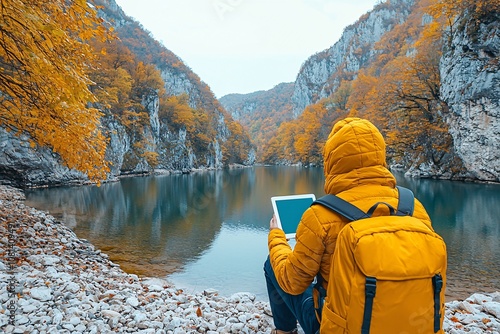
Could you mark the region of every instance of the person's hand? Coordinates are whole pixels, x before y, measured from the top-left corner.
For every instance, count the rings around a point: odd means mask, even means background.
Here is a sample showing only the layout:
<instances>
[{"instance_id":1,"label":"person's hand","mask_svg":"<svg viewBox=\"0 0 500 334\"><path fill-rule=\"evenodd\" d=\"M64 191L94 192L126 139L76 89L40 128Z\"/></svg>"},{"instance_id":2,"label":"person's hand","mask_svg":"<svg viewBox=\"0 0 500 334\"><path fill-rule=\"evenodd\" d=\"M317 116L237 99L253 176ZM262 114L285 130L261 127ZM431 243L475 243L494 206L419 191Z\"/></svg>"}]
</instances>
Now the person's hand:
<instances>
[{"instance_id":1,"label":"person's hand","mask_svg":"<svg viewBox=\"0 0 500 334\"><path fill-rule=\"evenodd\" d=\"M279 228L277 221L277 220L274 214L273 215L273 216L270 221L270 230L277 228Z\"/></svg>"}]
</instances>

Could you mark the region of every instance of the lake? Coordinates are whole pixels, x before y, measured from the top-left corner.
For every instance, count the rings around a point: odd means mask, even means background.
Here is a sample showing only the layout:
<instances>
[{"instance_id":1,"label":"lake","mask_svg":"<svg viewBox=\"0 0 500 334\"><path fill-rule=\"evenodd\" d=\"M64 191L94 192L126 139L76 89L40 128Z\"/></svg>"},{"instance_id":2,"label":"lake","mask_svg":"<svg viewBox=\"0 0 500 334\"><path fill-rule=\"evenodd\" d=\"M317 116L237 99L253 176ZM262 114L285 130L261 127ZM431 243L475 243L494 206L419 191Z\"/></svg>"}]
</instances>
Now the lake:
<instances>
[{"instance_id":1,"label":"lake","mask_svg":"<svg viewBox=\"0 0 500 334\"><path fill-rule=\"evenodd\" d=\"M117 182L96 186L62 187L26 190L27 205L49 212L68 226L81 238L87 239L104 252L125 271L145 276L166 278L177 286L188 292L199 292L211 287L226 296L243 291L253 292L259 299L267 300L262 267L267 254L267 233L272 211L270 197L276 195L313 193L318 197L324 195L322 168L280 167L254 167L249 168L143 177L124 178ZM411 179L397 174L398 184L410 188L426 207L436 230L446 241L448 252L448 272L447 299L463 299L475 292L500 291L500 184L480 184L423 179Z\"/></svg>"}]
</instances>

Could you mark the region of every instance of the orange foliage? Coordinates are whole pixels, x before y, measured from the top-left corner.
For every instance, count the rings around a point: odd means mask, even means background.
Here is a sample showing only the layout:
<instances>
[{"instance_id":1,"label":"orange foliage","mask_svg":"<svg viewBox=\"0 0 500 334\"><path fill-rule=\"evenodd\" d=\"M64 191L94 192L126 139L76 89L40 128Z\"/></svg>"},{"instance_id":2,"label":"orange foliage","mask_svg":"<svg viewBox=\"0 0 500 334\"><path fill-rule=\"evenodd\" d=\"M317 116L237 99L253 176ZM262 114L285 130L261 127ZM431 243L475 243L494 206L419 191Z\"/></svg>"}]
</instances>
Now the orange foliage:
<instances>
[{"instance_id":1,"label":"orange foliage","mask_svg":"<svg viewBox=\"0 0 500 334\"><path fill-rule=\"evenodd\" d=\"M95 11L86 1L82 0L68 2L63 0L46 1L40 0L12 0L0 2L0 10L1 20L0 31L3 37L0 41L0 100L1 109L0 118L1 125L19 134L27 133L37 145L52 147L68 167L77 169L85 173L93 180L105 179L108 169L104 160L106 141L99 128L101 114L97 109L88 107L88 103L97 100L88 87L90 82L88 75L89 70L94 64L95 57L92 49L86 42L92 38L105 39L107 32Z\"/></svg>"},{"instance_id":2,"label":"orange foliage","mask_svg":"<svg viewBox=\"0 0 500 334\"><path fill-rule=\"evenodd\" d=\"M346 116L346 111L341 109L333 109L336 104L333 100L323 100L315 104L308 106L302 114L296 119L292 121L282 123L277 132L274 138L272 138L264 151L262 158L265 163L293 163L300 162L305 165L314 164L322 164L322 149L334 122L338 119Z\"/></svg>"},{"instance_id":3,"label":"orange foliage","mask_svg":"<svg viewBox=\"0 0 500 334\"><path fill-rule=\"evenodd\" d=\"M91 88L97 98L100 105L105 108L110 110L114 113L121 114L123 110L130 106L130 97L132 90L133 80L131 74L131 68L133 68L136 61L130 50L123 45L120 40L115 39L105 42L97 40L90 41L95 50L98 60L99 67L90 72L90 77L93 82Z\"/></svg>"},{"instance_id":4,"label":"orange foliage","mask_svg":"<svg viewBox=\"0 0 500 334\"><path fill-rule=\"evenodd\" d=\"M146 96L162 96L165 94L165 90L163 86L163 81L161 75L159 71L155 66L150 64L146 64L139 61L132 75L134 82L132 93L132 97L137 103L141 103L143 98Z\"/></svg>"},{"instance_id":5,"label":"orange foliage","mask_svg":"<svg viewBox=\"0 0 500 334\"><path fill-rule=\"evenodd\" d=\"M194 110L188 106L188 95L181 95L179 96L174 96L168 97L160 108L160 117L168 119L171 123L174 129L184 128L188 133L193 133L195 127L195 123Z\"/></svg>"}]
</instances>

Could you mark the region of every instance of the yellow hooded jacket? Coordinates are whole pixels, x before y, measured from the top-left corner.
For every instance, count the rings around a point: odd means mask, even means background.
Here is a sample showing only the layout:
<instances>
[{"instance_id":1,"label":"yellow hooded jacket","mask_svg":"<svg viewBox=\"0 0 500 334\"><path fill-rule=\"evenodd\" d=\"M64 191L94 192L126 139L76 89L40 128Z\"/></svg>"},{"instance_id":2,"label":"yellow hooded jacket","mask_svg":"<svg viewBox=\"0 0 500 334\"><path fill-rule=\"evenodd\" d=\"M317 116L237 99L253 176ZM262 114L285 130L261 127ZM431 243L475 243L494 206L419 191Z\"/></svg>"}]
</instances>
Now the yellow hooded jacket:
<instances>
[{"instance_id":1,"label":"yellow hooded jacket","mask_svg":"<svg viewBox=\"0 0 500 334\"><path fill-rule=\"evenodd\" d=\"M386 166L385 142L377 128L369 121L357 118L347 118L335 124L323 149L325 182L324 191L328 194L333 194L353 204L365 212L376 202L385 202L397 208L398 192L395 188L396 180ZM284 232L280 229L271 229L268 236L268 244L271 264L280 287L286 292L293 295L301 294L309 287L317 273L321 274L325 290L328 283L332 256L339 231L349 222L345 219L319 204L311 207L303 214L296 233L296 244L293 251L287 241ZM413 216L421 220L431 228L430 218L419 201L415 199L415 207ZM379 206L373 216L388 214L387 207Z\"/></svg>"}]
</instances>

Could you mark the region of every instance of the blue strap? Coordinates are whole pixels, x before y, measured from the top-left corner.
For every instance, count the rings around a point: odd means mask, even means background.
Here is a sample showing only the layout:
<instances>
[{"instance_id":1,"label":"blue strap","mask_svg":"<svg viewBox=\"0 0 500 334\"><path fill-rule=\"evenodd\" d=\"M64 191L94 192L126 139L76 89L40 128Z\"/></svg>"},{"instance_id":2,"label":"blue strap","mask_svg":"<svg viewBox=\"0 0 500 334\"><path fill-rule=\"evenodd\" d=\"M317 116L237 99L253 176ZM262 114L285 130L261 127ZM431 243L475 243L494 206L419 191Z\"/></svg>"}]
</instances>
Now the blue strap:
<instances>
[{"instance_id":1,"label":"blue strap","mask_svg":"<svg viewBox=\"0 0 500 334\"><path fill-rule=\"evenodd\" d=\"M414 207L414 196L413 192L409 189L403 187L397 186L395 187L398 189L399 197L398 207L397 210L396 215L401 216L411 216L413 215Z\"/></svg>"},{"instance_id":2,"label":"blue strap","mask_svg":"<svg viewBox=\"0 0 500 334\"><path fill-rule=\"evenodd\" d=\"M368 215L371 217L378 206L379 204L383 204L387 206L389 209L390 215L394 215L397 213L395 209L389 204L385 202L377 202L367 211L367 215Z\"/></svg>"},{"instance_id":3,"label":"blue strap","mask_svg":"<svg viewBox=\"0 0 500 334\"><path fill-rule=\"evenodd\" d=\"M367 277L365 285L365 303L364 308L363 321L361 330L361 334L369 334L371 322L372 313L373 309L373 303L376 292L376 277Z\"/></svg>"},{"instance_id":4,"label":"blue strap","mask_svg":"<svg viewBox=\"0 0 500 334\"><path fill-rule=\"evenodd\" d=\"M379 202L372 206L368 212L366 213L348 202L334 195L330 194L323 196L312 203L312 205L316 204L320 204L343 216L351 221L354 221L366 218L370 218L376 208L380 204L384 204L388 206L390 211L390 214L400 216L412 215L414 210L414 196L412 191L403 187L397 186L399 196L399 200L397 210L385 202Z\"/></svg>"},{"instance_id":5,"label":"blue strap","mask_svg":"<svg viewBox=\"0 0 500 334\"><path fill-rule=\"evenodd\" d=\"M440 274L436 274L438 275L433 276L432 281L434 293L434 333L436 333L440 330L441 318L440 309L441 306L440 295L443 285L443 280Z\"/></svg>"},{"instance_id":6,"label":"blue strap","mask_svg":"<svg viewBox=\"0 0 500 334\"><path fill-rule=\"evenodd\" d=\"M314 285L314 289L318 289L318 299L319 297L318 304L318 308L315 308L317 314L319 318L320 321L322 316L322 311L324 303L327 293L326 289L323 286L323 278L319 272L316 276L316 282Z\"/></svg>"},{"instance_id":7,"label":"blue strap","mask_svg":"<svg viewBox=\"0 0 500 334\"><path fill-rule=\"evenodd\" d=\"M371 217L365 213L361 210L355 206L344 200L334 195L328 194L314 201L312 205L316 204L320 204L343 216L351 221L354 221L365 218Z\"/></svg>"}]
</instances>

